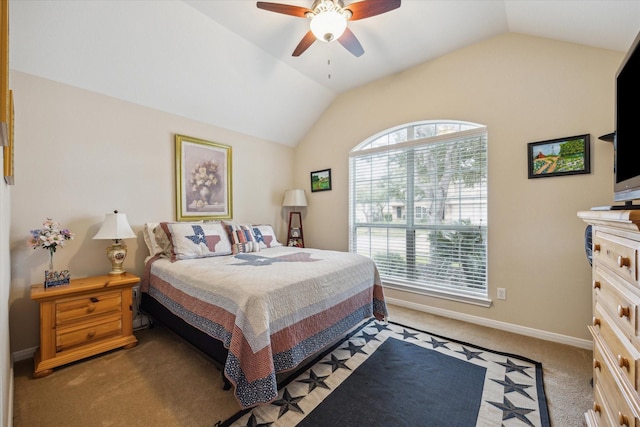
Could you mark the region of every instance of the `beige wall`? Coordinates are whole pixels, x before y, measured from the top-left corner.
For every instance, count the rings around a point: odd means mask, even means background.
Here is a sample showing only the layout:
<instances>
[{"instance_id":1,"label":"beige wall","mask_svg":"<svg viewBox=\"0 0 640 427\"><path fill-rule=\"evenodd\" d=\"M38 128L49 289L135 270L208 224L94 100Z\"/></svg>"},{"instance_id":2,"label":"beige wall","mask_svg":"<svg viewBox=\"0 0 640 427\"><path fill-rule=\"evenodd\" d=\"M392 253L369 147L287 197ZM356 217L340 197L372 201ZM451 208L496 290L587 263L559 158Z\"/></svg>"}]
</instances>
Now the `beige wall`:
<instances>
[{"instance_id":1,"label":"beige wall","mask_svg":"<svg viewBox=\"0 0 640 427\"><path fill-rule=\"evenodd\" d=\"M591 316L590 269L583 251L584 224L576 216L577 211L612 203L613 145L598 140L597 136L614 131L614 74L624 54L616 52L514 34L493 38L341 95L327 110L296 149L295 181L297 186L309 189L309 171L332 168L333 191L309 194L309 205L305 219L305 238L308 244L321 248L348 250L348 153L357 144L384 129L409 122L432 119L452 119L486 124L489 134L489 244L489 297L494 298L498 287L507 289L507 301L497 301L489 308L415 295L387 289L388 296L432 307L582 339L589 339L586 327ZM592 174L528 180L527 175L527 143L587 133L591 134Z\"/></svg>"},{"instance_id":2,"label":"beige wall","mask_svg":"<svg viewBox=\"0 0 640 427\"><path fill-rule=\"evenodd\" d=\"M141 275L146 249L140 233L145 221L175 220L174 134L179 133L232 146L233 161L233 208L235 220L271 224L285 237L281 205L283 194L292 181L293 148L261 140L18 72L12 71L11 79L15 97L15 185L12 190L10 235L11 255L11 287L10 300L11 346L13 353L38 346L38 306L29 299L30 284L42 282L48 262L47 252L41 249L33 250L26 246L29 230L39 228L44 218L51 217L76 234L76 239L55 254L55 268L69 268L73 278L107 273L111 268L104 252L110 241L92 240L106 213L117 209L126 214L138 238L125 241L130 249L124 268Z\"/></svg>"}]
</instances>

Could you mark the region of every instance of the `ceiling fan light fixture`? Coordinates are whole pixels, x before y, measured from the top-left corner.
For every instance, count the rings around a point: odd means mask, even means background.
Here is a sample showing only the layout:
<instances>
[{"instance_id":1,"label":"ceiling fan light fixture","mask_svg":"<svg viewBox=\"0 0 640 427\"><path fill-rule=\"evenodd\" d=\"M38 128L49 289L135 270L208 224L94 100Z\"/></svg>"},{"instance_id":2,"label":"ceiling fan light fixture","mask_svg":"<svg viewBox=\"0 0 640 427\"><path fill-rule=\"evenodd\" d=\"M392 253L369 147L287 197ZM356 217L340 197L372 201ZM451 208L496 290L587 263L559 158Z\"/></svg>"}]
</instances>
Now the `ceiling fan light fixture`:
<instances>
[{"instance_id":1,"label":"ceiling fan light fixture","mask_svg":"<svg viewBox=\"0 0 640 427\"><path fill-rule=\"evenodd\" d=\"M326 42L330 42L338 39L344 32L347 26L347 19L343 13L333 10L329 10L325 11L321 11L312 18L310 25L310 29L317 39Z\"/></svg>"}]
</instances>

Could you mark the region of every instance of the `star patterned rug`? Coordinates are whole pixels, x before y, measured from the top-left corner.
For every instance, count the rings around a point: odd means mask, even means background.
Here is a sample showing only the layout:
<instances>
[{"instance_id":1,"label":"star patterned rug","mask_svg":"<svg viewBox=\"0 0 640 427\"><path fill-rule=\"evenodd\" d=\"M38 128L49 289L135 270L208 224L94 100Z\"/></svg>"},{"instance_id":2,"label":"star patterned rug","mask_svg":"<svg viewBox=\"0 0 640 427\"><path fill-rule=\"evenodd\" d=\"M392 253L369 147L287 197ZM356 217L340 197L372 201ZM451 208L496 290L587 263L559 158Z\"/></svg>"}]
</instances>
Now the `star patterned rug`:
<instances>
[{"instance_id":1,"label":"star patterned rug","mask_svg":"<svg viewBox=\"0 0 640 427\"><path fill-rule=\"evenodd\" d=\"M278 396L273 402L239 412L229 419L216 425L222 427L315 426L461 426L522 426L549 427L550 423L544 390L542 364L527 358L494 351L394 323L368 320L323 354L292 375L281 386Z\"/></svg>"}]
</instances>

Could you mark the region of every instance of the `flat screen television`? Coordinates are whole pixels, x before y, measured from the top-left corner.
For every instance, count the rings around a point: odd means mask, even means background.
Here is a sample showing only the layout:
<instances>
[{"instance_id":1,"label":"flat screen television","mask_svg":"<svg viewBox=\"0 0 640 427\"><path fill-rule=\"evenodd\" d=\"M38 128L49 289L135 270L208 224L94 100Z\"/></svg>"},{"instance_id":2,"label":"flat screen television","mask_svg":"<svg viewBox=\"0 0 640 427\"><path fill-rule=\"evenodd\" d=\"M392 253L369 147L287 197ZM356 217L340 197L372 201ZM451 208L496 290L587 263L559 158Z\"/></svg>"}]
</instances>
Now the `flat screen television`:
<instances>
[{"instance_id":1,"label":"flat screen television","mask_svg":"<svg viewBox=\"0 0 640 427\"><path fill-rule=\"evenodd\" d=\"M615 127L614 142L614 200L618 202L625 202L624 208L640 208L640 207L632 204L632 200L640 200L640 32L636 37L617 72L616 81Z\"/></svg>"}]
</instances>

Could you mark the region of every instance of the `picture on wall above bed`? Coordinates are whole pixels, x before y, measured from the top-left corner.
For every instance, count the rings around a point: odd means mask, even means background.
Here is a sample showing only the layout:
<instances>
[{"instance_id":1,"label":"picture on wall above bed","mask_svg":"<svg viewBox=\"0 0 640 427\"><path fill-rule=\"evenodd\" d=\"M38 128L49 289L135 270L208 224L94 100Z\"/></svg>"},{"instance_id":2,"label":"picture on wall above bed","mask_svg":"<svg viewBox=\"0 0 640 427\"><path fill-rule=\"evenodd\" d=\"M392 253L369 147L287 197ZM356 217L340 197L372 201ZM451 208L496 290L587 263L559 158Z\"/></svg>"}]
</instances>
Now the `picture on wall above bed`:
<instances>
[{"instance_id":1,"label":"picture on wall above bed","mask_svg":"<svg viewBox=\"0 0 640 427\"><path fill-rule=\"evenodd\" d=\"M232 152L231 147L216 143L182 135L176 134L175 139L176 171L176 215L178 221L188 221L208 219L232 219Z\"/></svg>"},{"instance_id":2,"label":"picture on wall above bed","mask_svg":"<svg viewBox=\"0 0 640 427\"><path fill-rule=\"evenodd\" d=\"M528 143L528 179L535 178L566 175L585 174L590 173L590 134L581 135L538 142Z\"/></svg>"}]
</instances>

